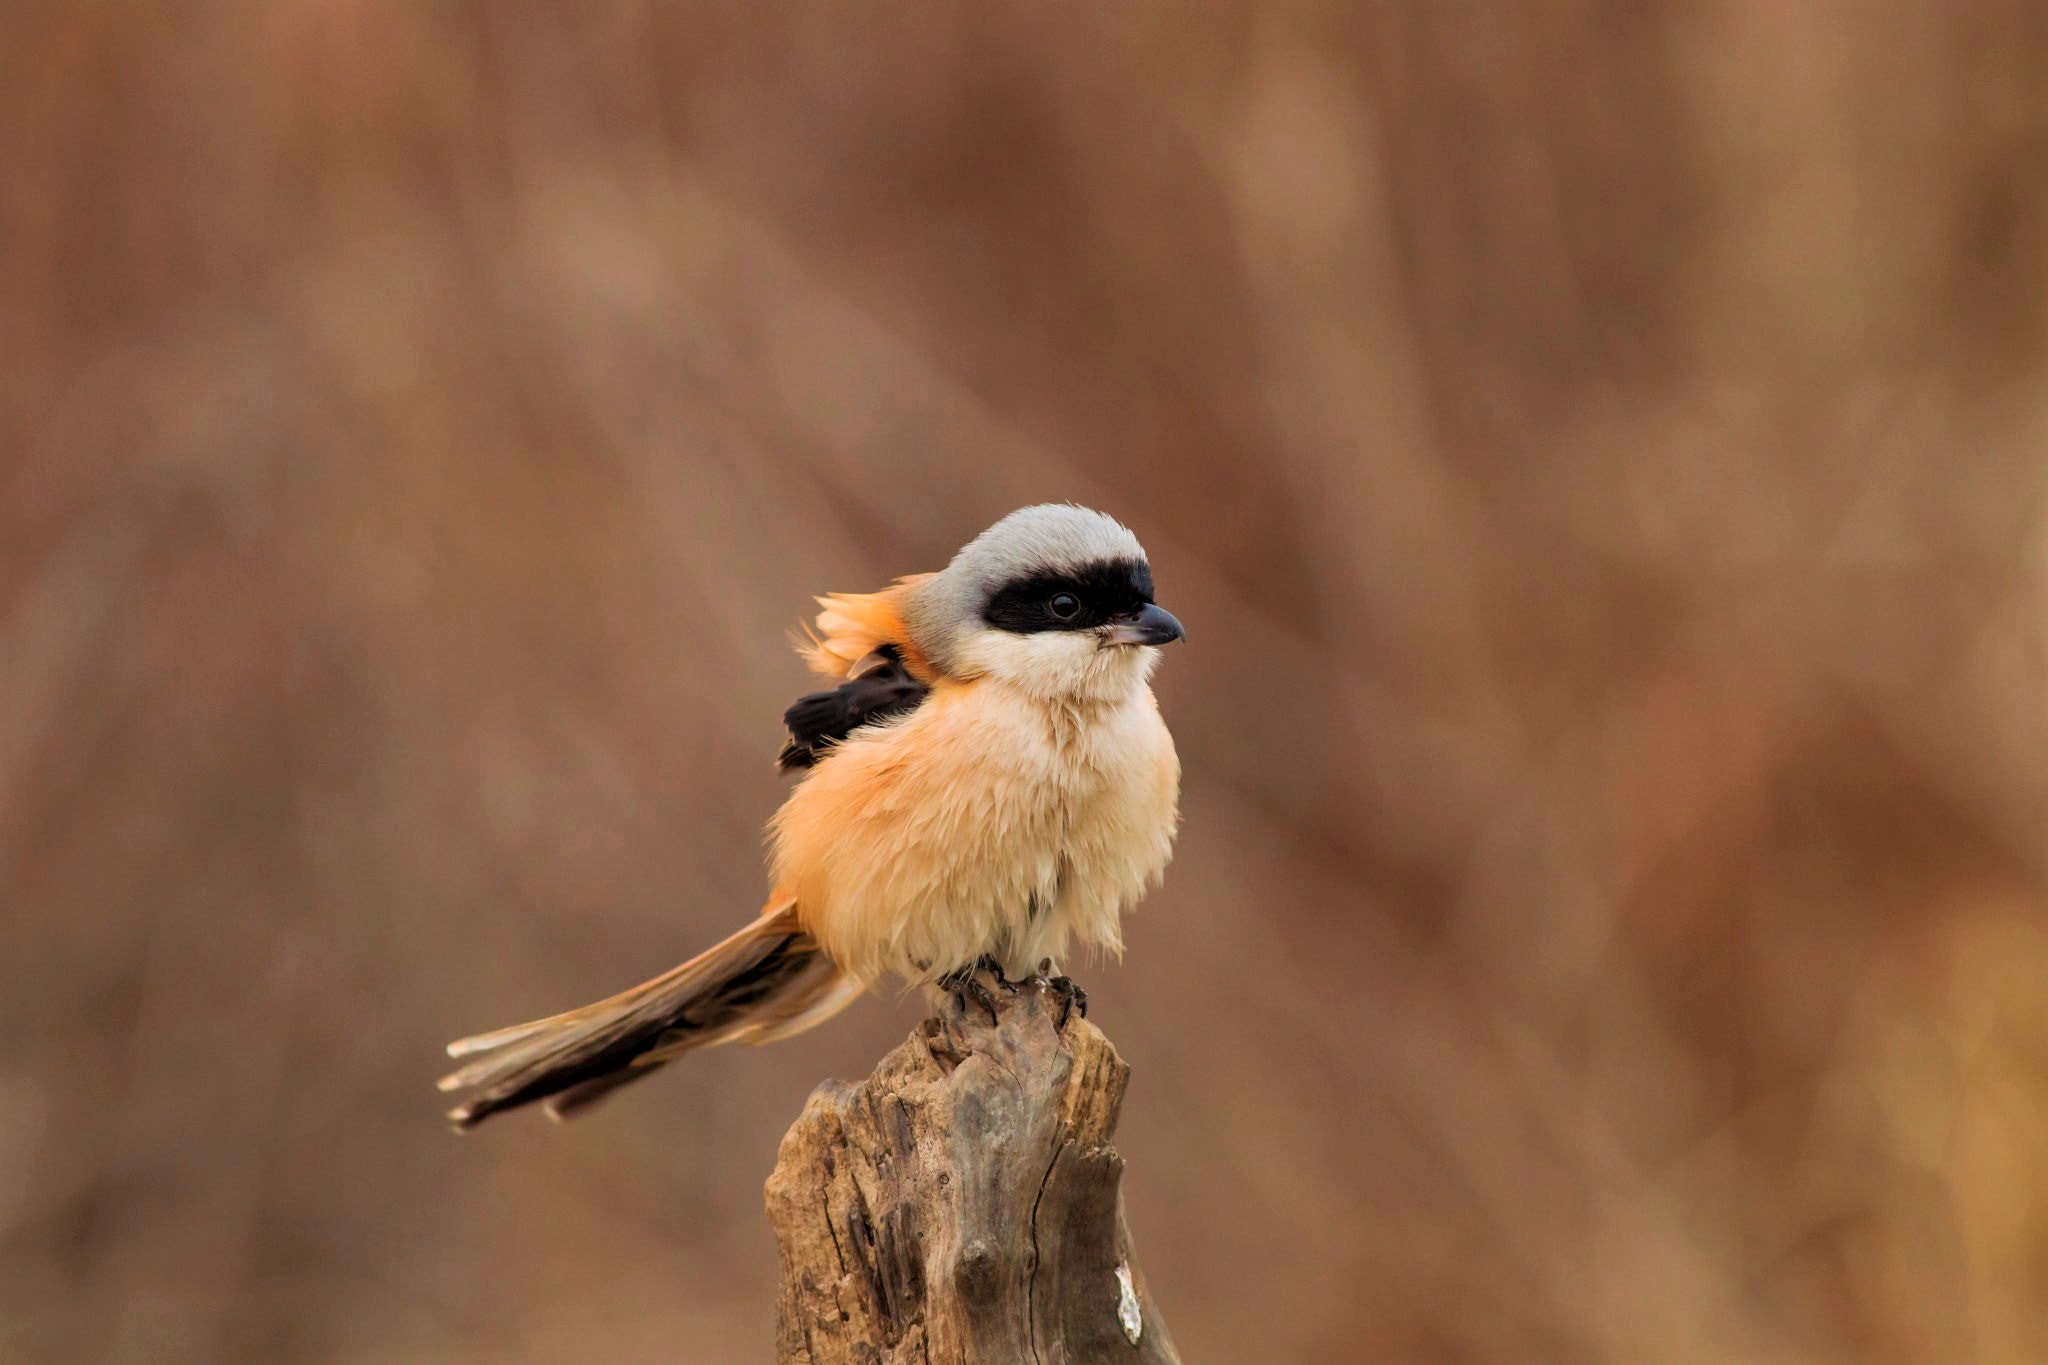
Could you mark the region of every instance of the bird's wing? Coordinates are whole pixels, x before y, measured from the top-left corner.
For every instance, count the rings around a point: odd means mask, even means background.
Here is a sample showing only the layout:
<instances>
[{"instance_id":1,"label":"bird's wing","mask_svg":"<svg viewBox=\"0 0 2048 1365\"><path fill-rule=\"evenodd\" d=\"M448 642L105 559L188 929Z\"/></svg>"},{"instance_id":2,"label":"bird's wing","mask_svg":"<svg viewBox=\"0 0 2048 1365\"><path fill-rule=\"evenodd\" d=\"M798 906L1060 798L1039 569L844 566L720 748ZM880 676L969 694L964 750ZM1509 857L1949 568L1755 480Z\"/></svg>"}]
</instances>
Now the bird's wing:
<instances>
[{"instance_id":1,"label":"bird's wing","mask_svg":"<svg viewBox=\"0 0 2048 1365\"><path fill-rule=\"evenodd\" d=\"M858 728L915 710L931 690L908 673L896 645L883 644L855 669L855 676L835 689L805 695L786 710L783 720L790 734L777 759L781 771L812 767L834 746Z\"/></svg>"}]
</instances>

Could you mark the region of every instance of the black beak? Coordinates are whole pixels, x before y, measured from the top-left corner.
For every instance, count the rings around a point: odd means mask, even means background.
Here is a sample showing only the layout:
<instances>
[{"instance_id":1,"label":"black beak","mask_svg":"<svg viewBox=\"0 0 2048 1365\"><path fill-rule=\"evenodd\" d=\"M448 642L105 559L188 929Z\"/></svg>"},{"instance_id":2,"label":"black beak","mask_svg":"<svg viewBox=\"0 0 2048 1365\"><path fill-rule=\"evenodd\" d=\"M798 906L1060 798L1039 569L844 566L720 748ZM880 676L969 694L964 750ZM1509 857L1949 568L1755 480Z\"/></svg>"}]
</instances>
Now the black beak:
<instances>
[{"instance_id":1,"label":"black beak","mask_svg":"<svg viewBox=\"0 0 2048 1365\"><path fill-rule=\"evenodd\" d=\"M1109 627L1105 637L1106 642L1114 645L1159 646L1184 639L1184 631L1179 621L1170 613L1156 605L1148 604L1133 617L1114 621Z\"/></svg>"}]
</instances>

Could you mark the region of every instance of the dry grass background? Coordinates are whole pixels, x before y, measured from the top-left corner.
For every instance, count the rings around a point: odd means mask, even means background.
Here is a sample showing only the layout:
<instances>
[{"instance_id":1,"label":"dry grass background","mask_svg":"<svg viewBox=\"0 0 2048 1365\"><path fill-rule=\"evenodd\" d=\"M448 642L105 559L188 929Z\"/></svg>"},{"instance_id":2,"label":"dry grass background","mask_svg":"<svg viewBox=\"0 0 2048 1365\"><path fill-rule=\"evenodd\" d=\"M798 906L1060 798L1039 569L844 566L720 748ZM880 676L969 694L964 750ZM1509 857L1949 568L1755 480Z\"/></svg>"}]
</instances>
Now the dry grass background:
<instances>
[{"instance_id":1,"label":"dry grass background","mask_svg":"<svg viewBox=\"0 0 2048 1365\"><path fill-rule=\"evenodd\" d=\"M768 1346L773 1257L759 1196L778 1138L817 1079L862 1073L916 1018L911 1002L876 1002L793 1044L702 1057L573 1128L511 1121L457 1141L430 1087L442 1039L606 993L706 944L757 906L779 708L806 684L783 638L814 593L930 566L1002 510L1049 497L1102 505L1138 529L1191 636L1161 675L1188 774L1180 860L1134 922L1127 964L1087 973L1100 1021L1137 1069L1123 1135L1134 1227L1163 1307L1191 1361L2048 1361L2048 11L2028 0L1848 3L768 4L8 6L0 21L0 1358L9 1361L758 1361Z\"/></svg>"}]
</instances>

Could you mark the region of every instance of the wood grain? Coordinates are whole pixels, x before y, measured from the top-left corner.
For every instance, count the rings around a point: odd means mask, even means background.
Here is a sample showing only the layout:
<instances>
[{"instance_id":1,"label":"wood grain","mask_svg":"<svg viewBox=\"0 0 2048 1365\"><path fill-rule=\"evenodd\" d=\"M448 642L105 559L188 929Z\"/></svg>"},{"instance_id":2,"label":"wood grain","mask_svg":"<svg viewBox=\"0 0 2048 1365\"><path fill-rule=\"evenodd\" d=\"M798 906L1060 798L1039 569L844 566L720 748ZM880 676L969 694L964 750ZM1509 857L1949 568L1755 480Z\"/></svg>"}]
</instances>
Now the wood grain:
<instances>
[{"instance_id":1,"label":"wood grain","mask_svg":"<svg viewBox=\"0 0 2048 1365\"><path fill-rule=\"evenodd\" d=\"M926 1020L861 1083L829 1082L815 1091L783 1142L765 1196L782 1257L776 1347L782 1365L896 1365L900 1362L1128 1362L1154 1365L1179 1359L1134 1259L1119 1192L1124 1161L1111 1144L1130 1070L1100 1031L1077 1015L1059 1029L1060 1001L1040 983L995 994L995 1022L977 1007Z\"/></svg>"}]
</instances>

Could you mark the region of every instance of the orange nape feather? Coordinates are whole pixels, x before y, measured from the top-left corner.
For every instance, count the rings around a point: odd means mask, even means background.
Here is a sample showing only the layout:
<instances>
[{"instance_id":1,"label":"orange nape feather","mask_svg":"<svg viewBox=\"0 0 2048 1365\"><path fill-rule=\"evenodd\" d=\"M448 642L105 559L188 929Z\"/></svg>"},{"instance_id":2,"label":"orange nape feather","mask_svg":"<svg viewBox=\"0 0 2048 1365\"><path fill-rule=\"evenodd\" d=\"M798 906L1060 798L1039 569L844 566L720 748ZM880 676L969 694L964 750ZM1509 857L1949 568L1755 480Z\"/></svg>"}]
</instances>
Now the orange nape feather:
<instances>
[{"instance_id":1,"label":"orange nape feather","mask_svg":"<svg viewBox=\"0 0 2048 1365\"><path fill-rule=\"evenodd\" d=\"M938 676L921 650L912 642L903 619L902 606L904 594L934 576L928 573L899 577L889 589L869 594L829 594L815 599L822 609L815 618L815 626L796 642L798 651L815 673L834 682L847 679L866 657L884 645L894 646L909 674L929 687Z\"/></svg>"}]
</instances>

